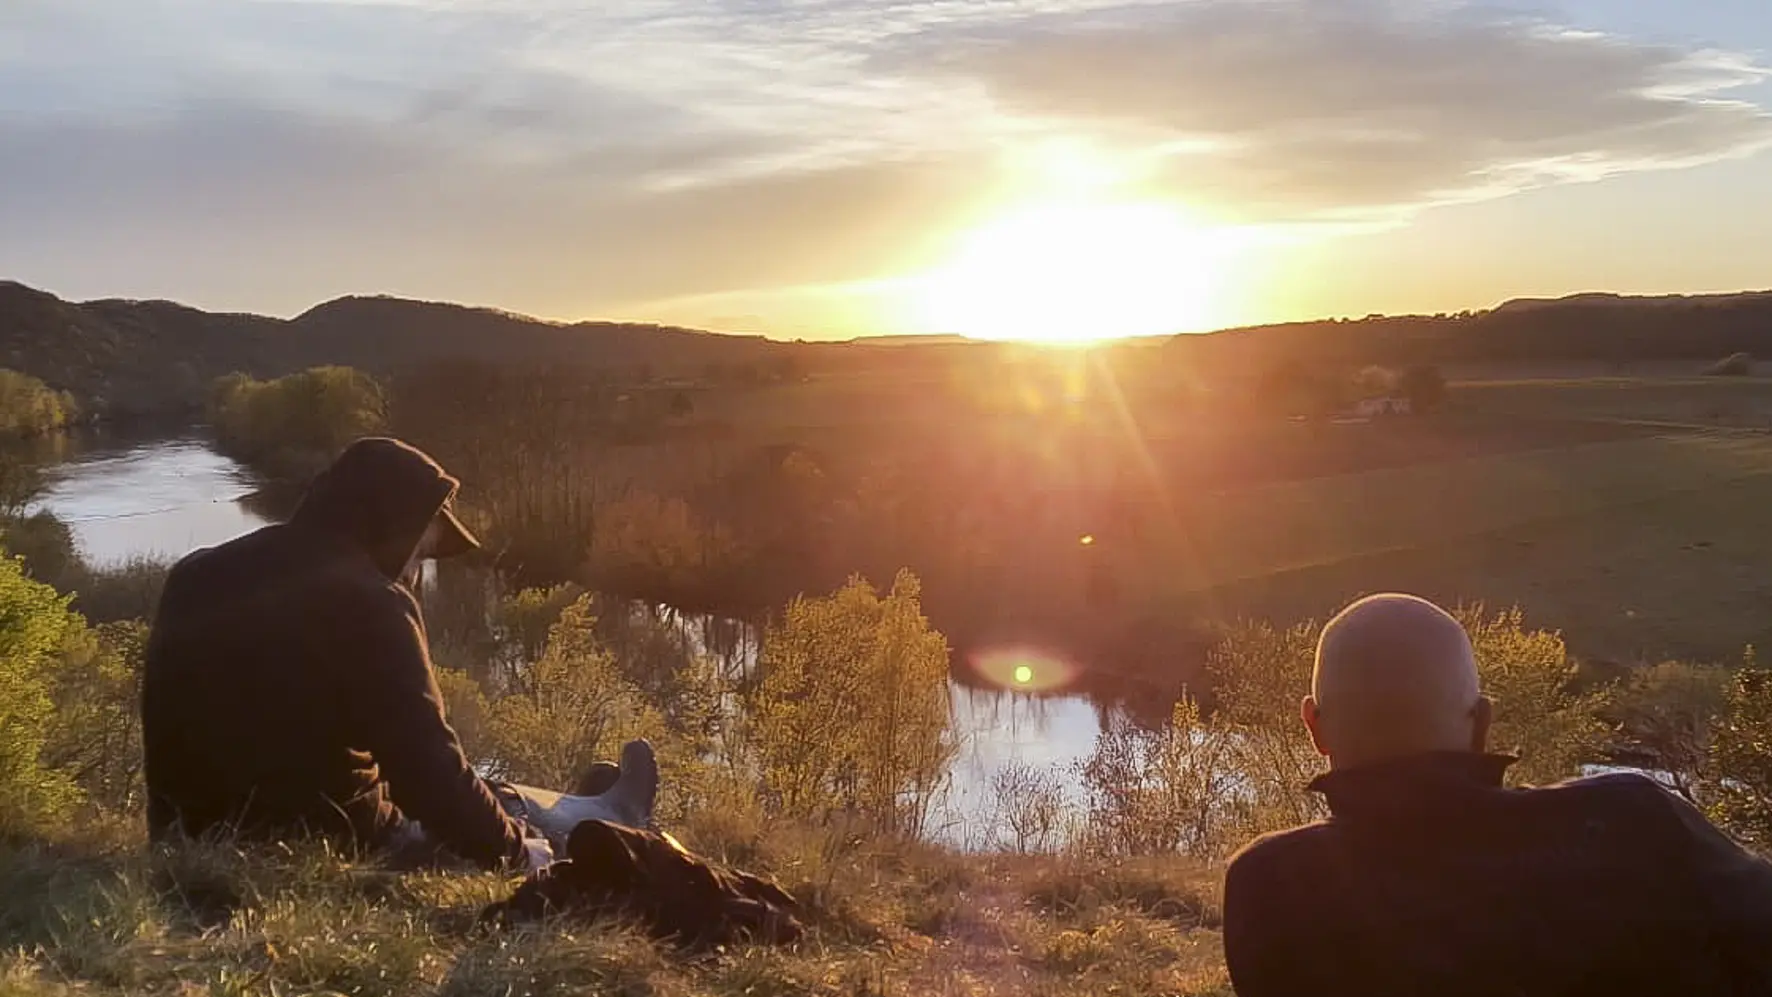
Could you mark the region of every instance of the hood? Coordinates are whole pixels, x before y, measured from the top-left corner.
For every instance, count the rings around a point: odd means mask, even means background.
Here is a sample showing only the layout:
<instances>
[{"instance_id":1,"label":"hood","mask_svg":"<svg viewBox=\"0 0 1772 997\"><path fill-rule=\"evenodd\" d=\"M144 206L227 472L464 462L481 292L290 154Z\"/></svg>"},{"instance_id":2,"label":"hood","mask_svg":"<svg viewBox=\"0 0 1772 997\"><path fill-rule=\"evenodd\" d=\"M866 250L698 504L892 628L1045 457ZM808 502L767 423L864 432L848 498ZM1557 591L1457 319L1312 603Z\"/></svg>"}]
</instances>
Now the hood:
<instances>
[{"instance_id":1,"label":"hood","mask_svg":"<svg viewBox=\"0 0 1772 997\"><path fill-rule=\"evenodd\" d=\"M428 526L451 501L460 483L424 452L399 440L367 437L352 444L312 483L290 522L335 533L364 550L390 579L397 579L417 548Z\"/></svg>"}]
</instances>

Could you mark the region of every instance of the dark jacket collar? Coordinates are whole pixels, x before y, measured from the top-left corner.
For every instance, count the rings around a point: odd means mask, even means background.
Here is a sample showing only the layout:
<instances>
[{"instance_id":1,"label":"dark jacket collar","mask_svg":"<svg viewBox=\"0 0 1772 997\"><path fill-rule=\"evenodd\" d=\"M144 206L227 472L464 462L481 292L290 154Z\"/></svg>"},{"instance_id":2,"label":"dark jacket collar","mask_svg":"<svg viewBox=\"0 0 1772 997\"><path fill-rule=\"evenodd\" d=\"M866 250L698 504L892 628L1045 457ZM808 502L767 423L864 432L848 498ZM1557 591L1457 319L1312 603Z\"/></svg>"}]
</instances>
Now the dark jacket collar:
<instances>
[{"instance_id":1,"label":"dark jacket collar","mask_svg":"<svg viewBox=\"0 0 1772 997\"><path fill-rule=\"evenodd\" d=\"M1309 782L1308 789L1323 794L1332 813L1338 817L1353 816L1399 817L1435 808L1439 802L1478 790L1500 788L1506 769L1518 761L1515 756L1472 752L1430 752L1358 767L1328 772Z\"/></svg>"}]
</instances>

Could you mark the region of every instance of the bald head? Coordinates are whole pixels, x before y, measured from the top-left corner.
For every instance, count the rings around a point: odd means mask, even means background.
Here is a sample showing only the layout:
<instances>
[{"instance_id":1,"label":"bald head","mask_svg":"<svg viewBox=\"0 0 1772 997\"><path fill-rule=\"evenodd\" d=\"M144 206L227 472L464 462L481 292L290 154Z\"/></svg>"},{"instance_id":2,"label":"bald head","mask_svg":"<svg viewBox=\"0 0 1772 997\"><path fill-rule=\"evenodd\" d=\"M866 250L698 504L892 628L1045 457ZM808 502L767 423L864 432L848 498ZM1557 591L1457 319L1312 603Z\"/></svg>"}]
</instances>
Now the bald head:
<instances>
[{"instance_id":1,"label":"bald head","mask_svg":"<svg viewBox=\"0 0 1772 997\"><path fill-rule=\"evenodd\" d=\"M1481 751L1488 732L1489 704L1481 695L1472 646L1462 624L1436 605L1414 596L1391 594L1362 598L1327 623L1318 642L1311 692L1304 705L1305 720L1320 751L1329 756L1333 767L1342 768L1430 751Z\"/></svg>"}]
</instances>

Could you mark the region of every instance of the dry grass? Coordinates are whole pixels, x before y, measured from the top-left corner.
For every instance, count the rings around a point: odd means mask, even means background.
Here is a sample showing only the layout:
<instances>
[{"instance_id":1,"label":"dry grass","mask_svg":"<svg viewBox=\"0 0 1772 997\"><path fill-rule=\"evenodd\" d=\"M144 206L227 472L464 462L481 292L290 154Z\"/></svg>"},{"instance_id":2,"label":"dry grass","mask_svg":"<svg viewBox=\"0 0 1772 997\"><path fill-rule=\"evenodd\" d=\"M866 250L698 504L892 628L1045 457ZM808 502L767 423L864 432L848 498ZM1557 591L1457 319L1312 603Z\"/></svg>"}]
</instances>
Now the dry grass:
<instances>
[{"instance_id":1,"label":"dry grass","mask_svg":"<svg viewBox=\"0 0 1772 997\"><path fill-rule=\"evenodd\" d=\"M801 898L809 935L794 949L737 949L694 958L654 944L622 925L578 926L561 922L501 933L475 925L476 912L511 886L499 877L459 873L395 874L312 847L250 851L217 845L151 853L134 830L100 826L69 839L0 845L0 997L73 993L249 994L484 994L783 995L1229 993L1216 928L1216 874L1180 861L1121 864L1075 858L968 857L931 847L881 841L840 829L770 828L716 821L685 831L698 847L776 876Z\"/></svg>"}]
</instances>

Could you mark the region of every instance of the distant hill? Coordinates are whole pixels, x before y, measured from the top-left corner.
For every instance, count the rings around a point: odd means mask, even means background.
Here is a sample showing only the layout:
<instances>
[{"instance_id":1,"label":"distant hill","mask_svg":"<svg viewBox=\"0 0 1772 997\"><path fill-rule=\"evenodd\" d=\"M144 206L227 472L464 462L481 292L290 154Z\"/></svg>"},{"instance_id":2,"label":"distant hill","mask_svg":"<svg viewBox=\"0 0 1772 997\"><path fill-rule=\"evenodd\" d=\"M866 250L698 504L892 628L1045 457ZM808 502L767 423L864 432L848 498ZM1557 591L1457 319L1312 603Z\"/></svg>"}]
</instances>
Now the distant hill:
<instances>
[{"instance_id":1,"label":"distant hill","mask_svg":"<svg viewBox=\"0 0 1772 997\"><path fill-rule=\"evenodd\" d=\"M438 360L474 360L523 367L539 366L631 371L646 368L658 375L701 371L710 365L754 364L793 348L755 336L733 336L664 326L598 322L562 324L489 309L387 297L347 297L327 302L289 320L246 314L211 313L164 301L103 300L75 303L15 282L0 281L0 365L37 376L52 386L74 392L91 410L121 415L167 412L199 405L212 379L235 370L271 377L318 364L348 364L379 374L393 374Z\"/></svg>"},{"instance_id":2,"label":"distant hill","mask_svg":"<svg viewBox=\"0 0 1772 997\"><path fill-rule=\"evenodd\" d=\"M248 314L212 313L165 301L100 300L74 303L15 282L0 281L0 364L74 393L90 410L119 415L186 410L200 404L212 379L237 369L265 378L328 362L346 364L386 376L442 360L472 360L524 368L576 368L669 376L796 358L830 368L914 369L927 358L997 355L1006 345L947 336L870 338L846 343L792 343L649 324L597 322L557 323L497 310L381 296L338 298L288 320ZM1631 362L1676 360L1709 363L1738 352L1772 359L1772 290L1731 294L1643 297L1585 293L1557 299L1517 299L1485 312L1290 323L1172 337L1162 349L1177 362L1253 369L1281 361L1334 364Z\"/></svg>"},{"instance_id":3,"label":"distant hill","mask_svg":"<svg viewBox=\"0 0 1772 997\"><path fill-rule=\"evenodd\" d=\"M1240 328L1211 334L1174 336L1166 347L1174 357L1193 363L1227 365L1246 369L1287 361L1309 364L1541 364L1571 362L1630 363L1652 361L1712 362L1738 352L1772 358L1772 291L1731 294L1652 297L1582 294L1554 300L1518 299L1488 311L1452 315L1376 316L1358 320L1333 320Z\"/></svg>"},{"instance_id":4,"label":"distant hill","mask_svg":"<svg viewBox=\"0 0 1772 997\"><path fill-rule=\"evenodd\" d=\"M1589 292L1554 298L1526 298L1512 299L1495 308L1494 313L1502 314L1549 308L1600 306L1628 308L1637 307L1728 306L1772 301L1772 291L1757 291L1690 295L1671 294L1648 296L1634 296L1603 292Z\"/></svg>"}]
</instances>

